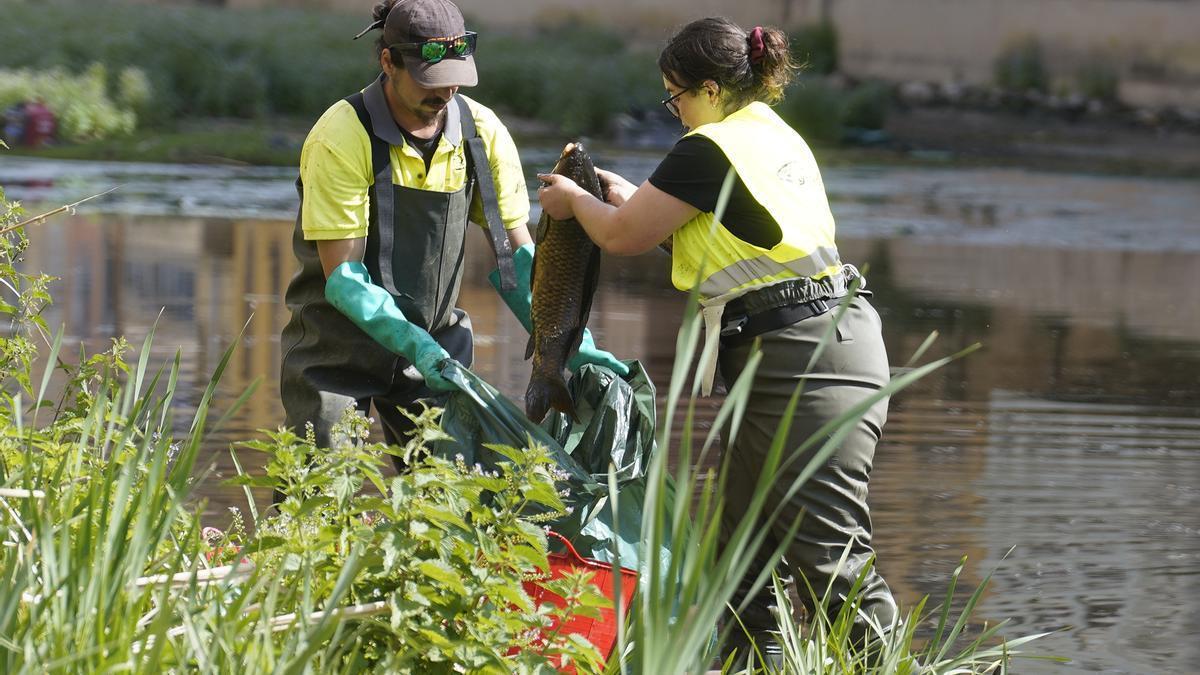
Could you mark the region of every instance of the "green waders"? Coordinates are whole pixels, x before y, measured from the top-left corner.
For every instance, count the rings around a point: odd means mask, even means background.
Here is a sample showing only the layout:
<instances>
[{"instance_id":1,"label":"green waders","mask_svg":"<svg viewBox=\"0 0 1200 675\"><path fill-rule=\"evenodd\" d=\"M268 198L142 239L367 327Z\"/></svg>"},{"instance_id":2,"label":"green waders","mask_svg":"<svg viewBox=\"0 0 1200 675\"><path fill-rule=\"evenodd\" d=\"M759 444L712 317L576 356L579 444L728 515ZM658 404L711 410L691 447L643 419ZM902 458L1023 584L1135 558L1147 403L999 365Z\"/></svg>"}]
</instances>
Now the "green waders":
<instances>
[{"instance_id":1,"label":"green waders","mask_svg":"<svg viewBox=\"0 0 1200 675\"><path fill-rule=\"evenodd\" d=\"M729 536L746 510L774 436L798 383L805 382L787 439L784 458L821 427L882 388L889 380L889 367L881 333L881 318L864 296L853 297L835 330L834 338L806 375L811 357L838 313L838 308L761 335L763 357L752 386L744 420L732 445L724 443L730 467L726 496L724 536ZM779 474L765 503L763 517L782 507L764 547L732 603L737 608L753 580L764 567L763 559L779 545L795 518L803 513L799 532L784 548L785 567L810 614L815 609L804 580L820 595L832 581L831 619L840 609L843 599L871 557L871 522L867 502L868 482L876 445L886 418L887 399L873 405L842 444L790 500L783 501L789 487L823 443L818 443ZM862 588L862 610L888 628L896 617L896 604L882 576L872 570ZM777 628L773 595L769 583L738 616L756 639ZM720 349L720 366L723 380L730 386L743 371L751 350L750 342ZM846 566L836 568L848 544L851 548ZM860 639L865 633L865 624L858 629Z\"/></svg>"},{"instance_id":2,"label":"green waders","mask_svg":"<svg viewBox=\"0 0 1200 675\"><path fill-rule=\"evenodd\" d=\"M512 270L511 254L495 201L488 164L466 103L457 97L448 104L444 136L453 143L467 142L468 178L463 188L453 193L425 191L393 184L389 147L406 143L387 108L381 77L363 92L347 98L371 138L374 181L369 193L370 213L365 259L372 282L388 291L406 318L426 330L459 362L469 367L473 358L471 323L465 311L455 308L461 283L471 190L479 188L501 270ZM381 346L325 300L325 277L315 242L305 240L298 215L292 245L302 267L287 289L286 302L293 314L282 335L281 393L287 424L299 433L311 422L319 448L330 446L330 430L350 405L365 413L374 402L387 443L403 443L412 424L397 408L419 411L418 401L438 398L408 361ZM303 200L303 185L297 179L297 188Z\"/></svg>"}]
</instances>

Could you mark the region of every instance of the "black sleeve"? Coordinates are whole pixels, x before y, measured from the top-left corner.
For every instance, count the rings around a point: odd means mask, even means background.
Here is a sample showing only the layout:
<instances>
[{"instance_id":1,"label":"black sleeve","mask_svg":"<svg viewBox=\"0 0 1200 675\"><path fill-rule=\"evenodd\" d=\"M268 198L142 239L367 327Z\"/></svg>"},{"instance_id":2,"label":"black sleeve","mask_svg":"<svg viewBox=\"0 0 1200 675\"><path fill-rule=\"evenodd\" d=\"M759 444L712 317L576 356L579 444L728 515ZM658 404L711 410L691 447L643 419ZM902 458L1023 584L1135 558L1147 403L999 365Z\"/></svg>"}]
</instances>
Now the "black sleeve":
<instances>
[{"instance_id":1,"label":"black sleeve","mask_svg":"<svg viewBox=\"0 0 1200 675\"><path fill-rule=\"evenodd\" d=\"M732 164L715 142L705 136L693 135L680 139L649 178L649 182L657 188L705 213L714 212L723 185ZM730 233L748 243L768 249L780 243L783 231L775 220L751 194L741 178L736 173L726 210L720 221Z\"/></svg>"},{"instance_id":2,"label":"black sleeve","mask_svg":"<svg viewBox=\"0 0 1200 675\"><path fill-rule=\"evenodd\" d=\"M713 212L723 183L731 164L724 153L712 140L700 135L692 135L679 140L649 178L649 182L660 190L685 202L702 212Z\"/></svg>"}]
</instances>

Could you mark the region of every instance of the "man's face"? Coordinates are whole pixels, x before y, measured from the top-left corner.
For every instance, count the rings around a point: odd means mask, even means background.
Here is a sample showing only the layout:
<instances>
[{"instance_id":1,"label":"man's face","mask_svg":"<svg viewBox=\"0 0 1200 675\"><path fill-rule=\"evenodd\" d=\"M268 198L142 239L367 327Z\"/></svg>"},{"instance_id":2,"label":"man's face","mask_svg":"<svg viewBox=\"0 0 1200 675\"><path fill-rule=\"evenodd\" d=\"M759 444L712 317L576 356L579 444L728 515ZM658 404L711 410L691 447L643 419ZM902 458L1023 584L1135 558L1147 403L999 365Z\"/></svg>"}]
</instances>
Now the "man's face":
<instances>
[{"instance_id":1,"label":"man's face","mask_svg":"<svg viewBox=\"0 0 1200 675\"><path fill-rule=\"evenodd\" d=\"M417 83L403 66L397 63L392 63L389 51L384 49L381 60L388 76L387 83L392 94L391 101L425 123L430 124L436 120L456 93L460 87L426 88Z\"/></svg>"}]
</instances>

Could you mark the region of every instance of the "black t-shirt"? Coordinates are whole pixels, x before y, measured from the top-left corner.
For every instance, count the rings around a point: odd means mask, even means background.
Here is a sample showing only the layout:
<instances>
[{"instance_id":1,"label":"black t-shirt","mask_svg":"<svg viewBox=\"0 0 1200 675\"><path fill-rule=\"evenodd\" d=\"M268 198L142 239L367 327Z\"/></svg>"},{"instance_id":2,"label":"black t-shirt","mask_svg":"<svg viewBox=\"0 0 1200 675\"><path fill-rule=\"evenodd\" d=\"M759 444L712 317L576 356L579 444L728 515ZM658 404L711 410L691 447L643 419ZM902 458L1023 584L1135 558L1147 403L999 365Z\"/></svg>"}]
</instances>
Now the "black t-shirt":
<instances>
[{"instance_id":1,"label":"black t-shirt","mask_svg":"<svg viewBox=\"0 0 1200 675\"><path fill-rule=\"evenodd\" d=\"M439 132L429 139L422 139L417 137L401 127L398 127L407 142L414 147L423 158L426 168L426 172L428 172L442 134Z\"/></svg>"},{"instance_id":2,"label":"black t-shirt","mask_svg":"<svg viewBox=\"0 0 1200 675\"><path fill-rule=\"evenodd\" d=\"M714 212L726 176L731 166L729 159L715 142L703 135L690 135L679 140L649 178L649 182L657 188L704 212ZM764 248L770 248L781 242L782 232L778 223L751 194L740 177L735 175L734 184L721 222L733 235L746 242Z\"/></svg>"}]
</instances>

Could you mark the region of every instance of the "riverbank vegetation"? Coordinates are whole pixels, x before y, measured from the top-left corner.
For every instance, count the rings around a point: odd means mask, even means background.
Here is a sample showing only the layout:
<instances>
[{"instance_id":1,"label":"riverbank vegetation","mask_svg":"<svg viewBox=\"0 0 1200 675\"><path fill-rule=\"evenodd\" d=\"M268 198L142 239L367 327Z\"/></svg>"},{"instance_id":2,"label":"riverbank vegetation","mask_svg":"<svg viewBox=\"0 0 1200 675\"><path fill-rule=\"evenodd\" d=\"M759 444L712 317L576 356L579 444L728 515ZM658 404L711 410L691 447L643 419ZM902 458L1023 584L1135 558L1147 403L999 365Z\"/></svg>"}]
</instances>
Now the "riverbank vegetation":
<instances>
[{"instance_id":1,"label":"riverbank vegetation","mask_svg":"<svg viewBox=\"0 0 1200 675\"><path fill-rule=\"evenodd\" d=\"M560 474L540 448L493 448L506 458L494 473L426 451L442 434L434 409L417 419L418 433L402 448L368 443L369 421L349 410L329 447L317 452L305 431L274 430L230 448L248 501L223 531L206 526L195 489L209 474L213 460L205 443L243 399L218 416L213 397L231 351L221 360L201 396L186 405L179 400L181 356L159 365L150 360L153 330L137 351L121 336L103 353L73 357L42 319L52 279L41 272L20 270L26 217L0 194L0 315L7 323L0 339L0 584L0 664L4 672L125 670L240 672L314 671L449 672L453 663L472 672L550 673L567 663L586 673L604 669L599 653L586 640L545 628L570 613L592 613L607 603L581 574L542 582L568 601L563 608L533 602L522 583L543 576L548 550L543 524L562 513ZM716 548L721 477L700 468L717 441L715 428L739 418L757 360L732 390L702 445L693 423L699 385L691 369L701 335L698 318L682 327L663 419L685 419L682 430L662 424L647 486L641 536L646 551L671 541L672 557L648 562L609 669L642 672L699 672L710 666L734 627L716 633L718 620L766 534L754 526L763 502L754 502L728 548ZM927 614L923 602L909 613L903 628L874 627L882 637L871 649L856 649L847 639L856 601L853 592L842 614L803 625L785 613L781 621L787 672L890 673L990 672L1011 660L1033 636L1002 642L995 626L968 638L969 618L984 590L979 587L960 613L951 612L956 571L942 609ZM808 441L821 462L871 400ZM907 370L877 395L889 396L955 357L946 357ZM388 478L381 469L389 454L403 455L412 471ZM265 469L249 476L237 457L248 452L266 453ZM256 502L253 490L277 490L286 498L277 508ZM769 465L779 466L793 450L776 441ZM744 664L730 660L724 670L739 673ZM702 495L696 503L672 495Z\"/></svg>"},{"instance_id":2,"label":"riverbank vegetation","mask_svg":"<svg viewBox=\"0 0 1200 675\"><path fill-rule=\"evenodd\" d=\"M46 73L86 71L91 89L124 92L133 72L143 81L136 101L119 110L123 120L85 138L95 140L129 135L135 125L147 132L177 134L180 120L232 119L257 120L269 127L276 118L304 129L339 96L360 89L378 73L369 41L351 42L363 22L362 16L294 9L228 10L197 6L128 5L117 3L34 3L0 0L7 18L0 28L0 70L28 79ZM623 115L651 115L659 125L673 125L657 103L662 94L656 66L657 45L630 42L615 32L586 24L568 22L538 27L528 34L512 35L482 31L478 64L480 84L469 93L508 116L535 121L559 135L609 134ZM844 125L882 119L880 114L854 116L863 103L853 87L849 91L801 83L789 115L819 142L838 142ZM812 74L823 75L836 71L836 34L830 26L796 31L796 54ZM810 87L824 103L814 113L804 112ZM47 81L43 86L20 90L30 98L44 95L55 87ZM62 140L86 140L73 134ZM209 154L223 155L219 146Z\"/></svg>"},{"instance_id":3,"label":"riverbank vegetation","mask_svg":"<svg viewBox=\"0 0 1200 675\"><path fill-rule=\"evenodd\" d=\"M5 20L0 26L0 83L21 84L0 89L0 103L45 99L62 119L58 141L42 148L14 148L15 152L61 158L296 165L302 140L314 120L338 97L362 87L378 73L369 40L350 40L364 25L363 15L289 8L231 10L197 5L0 1ZM1100 57L1071 72L1052 71L1037 40L1016 40L996 58L994 83L858 81L840 71L838 33L832 24L790 27L794 55L805 67L777 110L830 161L1034 164L1067 170L1184 175L1200 173L1192 148L1200 147L1200 116L1192 110L1133 110L1120 104L1118 69ZM522 143L552 142L583 135L622 147L665 148L678 136L678 123L657 105L662 93L655 63L659 44L635 41L585 21L558 21L512 35L480 28L479 86L468 93L500 112ZM1120 147L1093 155L1099 145Z\"/></svg>"}]
</instances>

